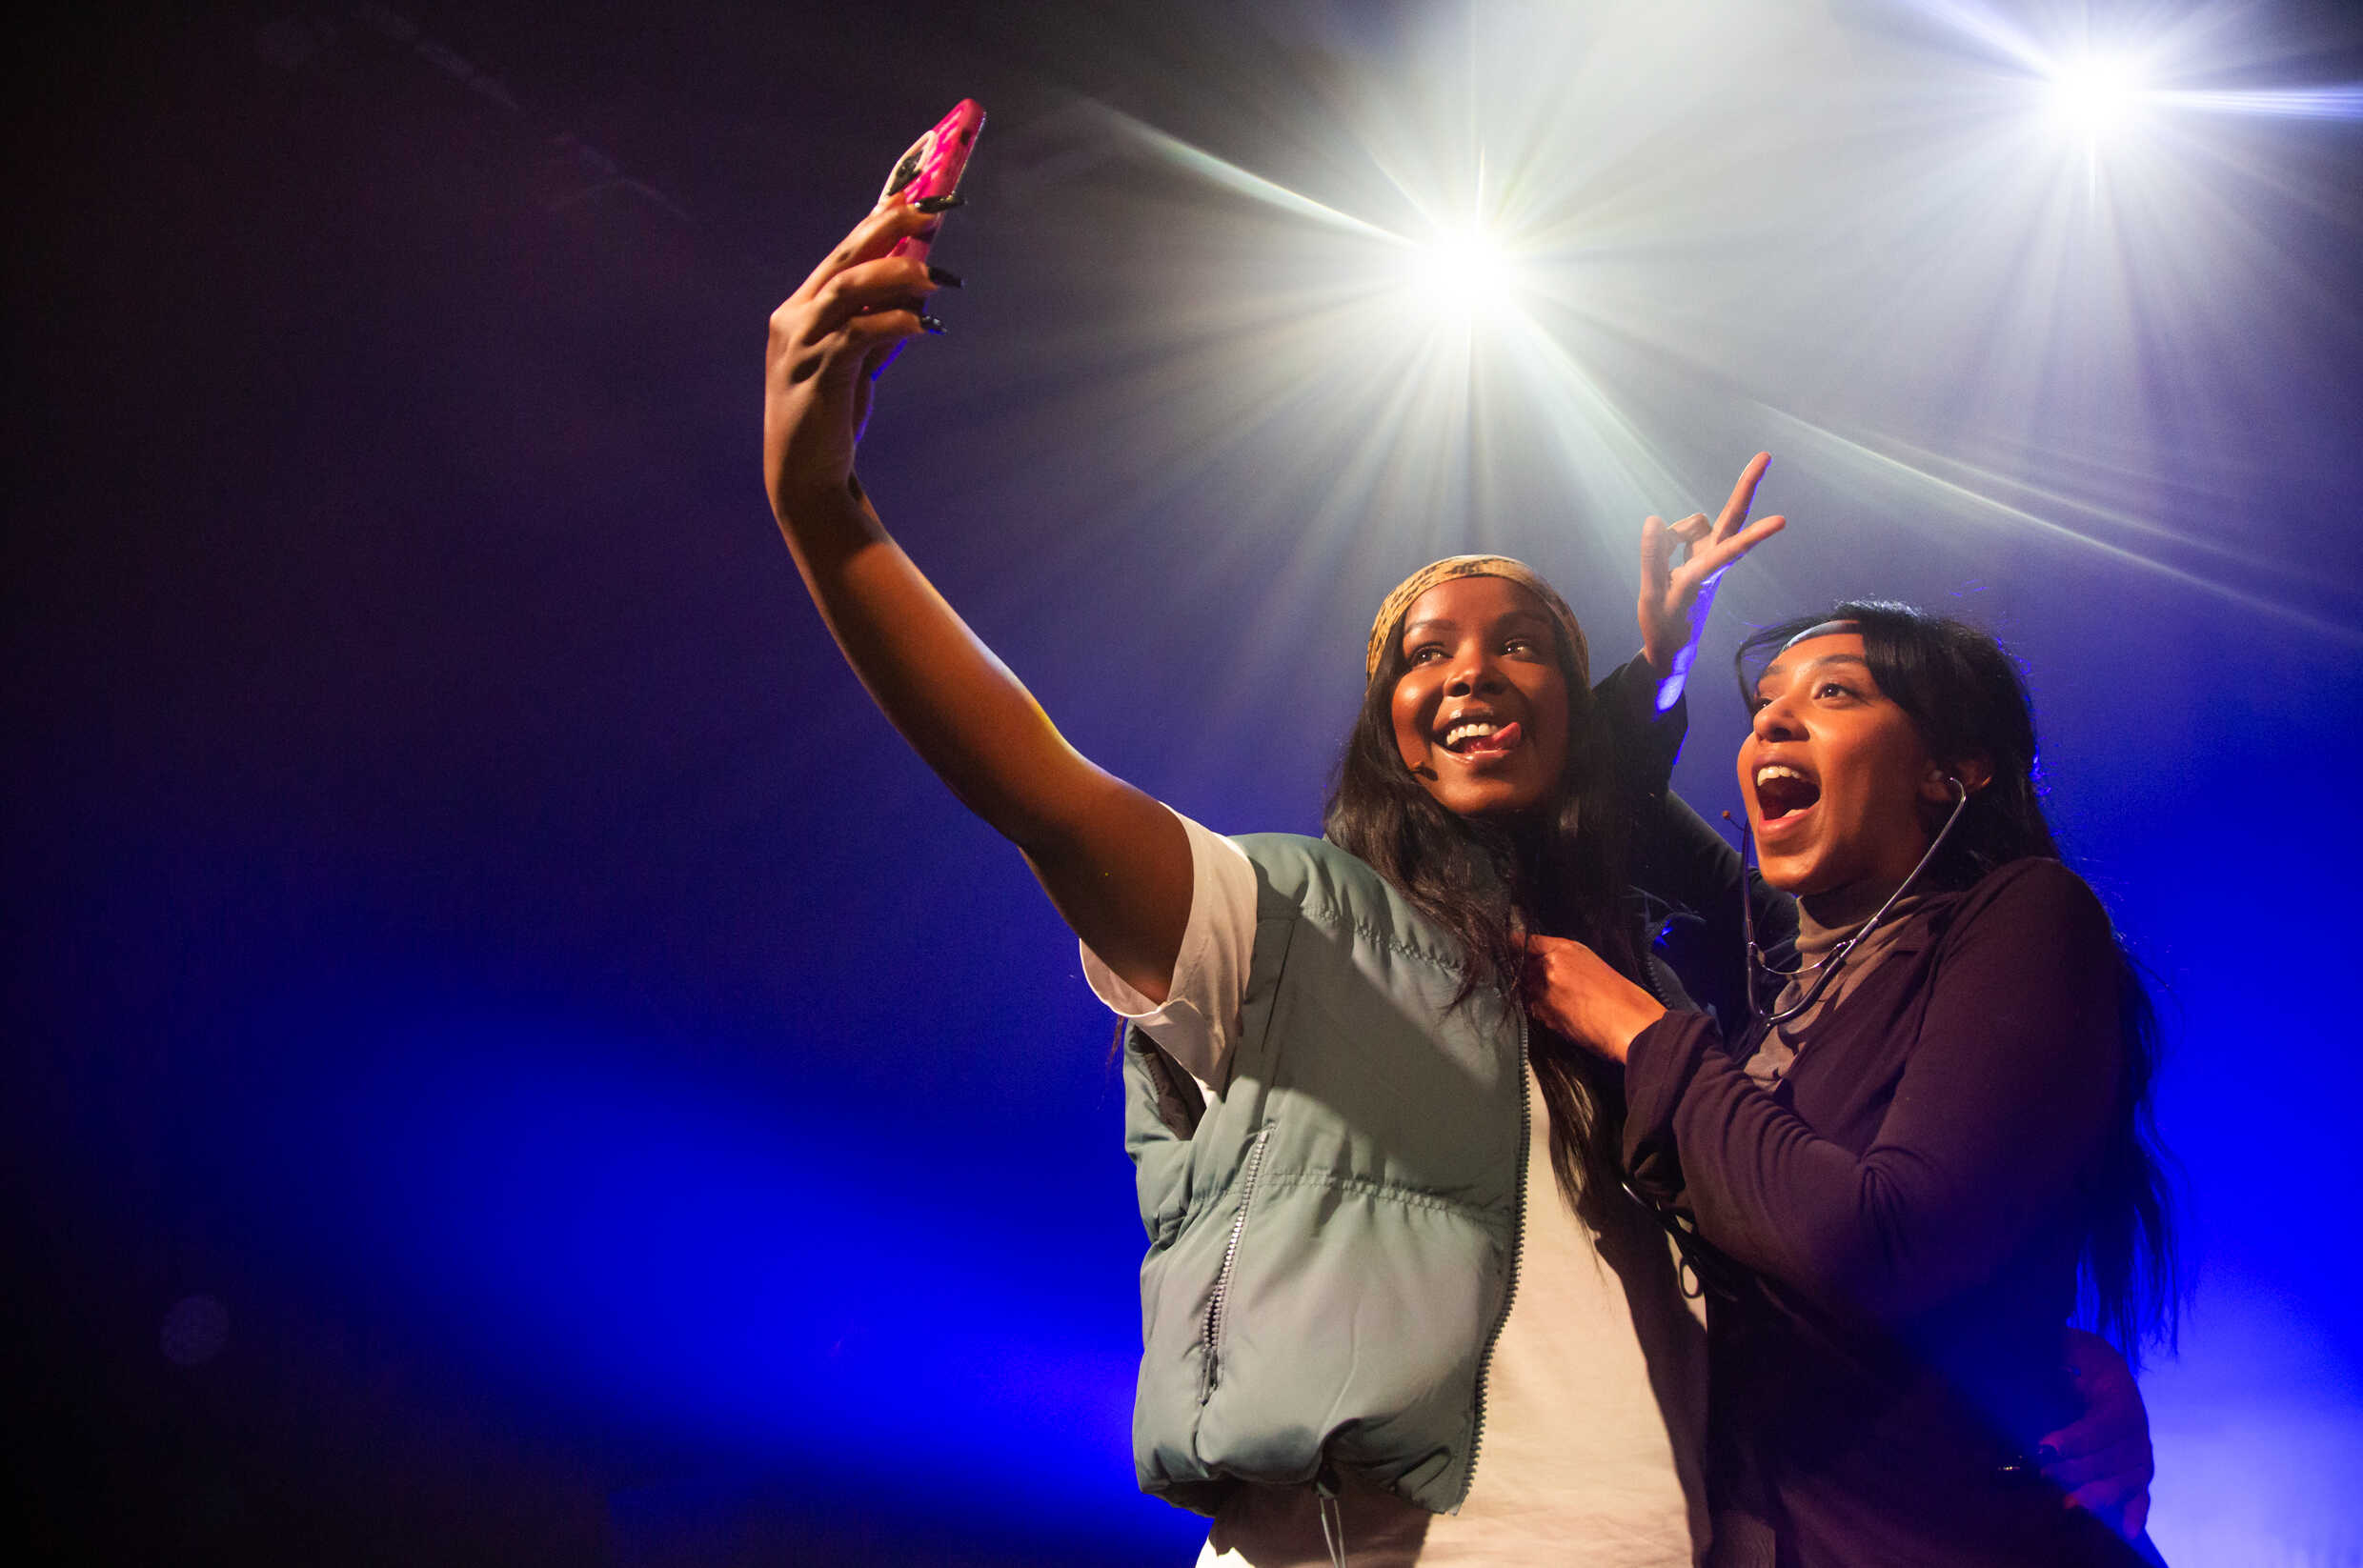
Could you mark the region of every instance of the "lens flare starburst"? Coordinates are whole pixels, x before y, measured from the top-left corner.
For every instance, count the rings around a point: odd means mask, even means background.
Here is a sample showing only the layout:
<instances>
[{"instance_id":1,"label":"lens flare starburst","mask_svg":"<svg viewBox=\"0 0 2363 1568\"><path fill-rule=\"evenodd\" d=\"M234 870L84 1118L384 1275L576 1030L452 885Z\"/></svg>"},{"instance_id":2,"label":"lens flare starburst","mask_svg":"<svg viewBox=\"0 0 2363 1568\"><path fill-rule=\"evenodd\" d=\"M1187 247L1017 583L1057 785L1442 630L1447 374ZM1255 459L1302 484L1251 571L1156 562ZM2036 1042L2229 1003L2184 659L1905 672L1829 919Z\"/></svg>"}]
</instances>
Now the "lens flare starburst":
<instances>
[{"instance_id":1,"label":"lens flare starburst","mask_svg":"<svg viewBox=\"0 0 2363 1568\"><path fill-rule=\"evenodd\" d=\"M1768 3L1600 5L1575 18L1511 3L1405 10L1392 36L1294 34L1273 43L1261 119L1290 134L1242 138L1235 102L1163 125L1079 99L1062 143L1098 148L1111 208L1076 252L1097 255L1097 234L1147 228L1160 236L1138 297L1157 302L1113 341L1103 331L1044 343L1047 361L1106 365L1087 412L1139 476L1121 507L1078 505L1107 529L1193 519L1204 535L1187 570L1214 575L1252 553L1266 566L1275 627L1352 620L1418 557L1477 548L1525 555L1567 580L1625 581L1641 515L1678 515L1721 496L1729 462L1790 430L1827 510L1859 513L1865 494L1914 527L1862 542L1891 567L1887 591L1932 597L2005 560L2044 558L2031 589L2094 564L2355 641L2363 604L2311 559L2181 511L2194 490L2236 495L2293 363L2363 344L2363 308L2329 271L2342 204L2326 138L2353 107L2344 89L2272 85L2270 45L2234 49L2242 13L2218 8L2156 37L2096 37L2085 22L1928 0L1888 30ZM1757 577L1790 600L1810 593L1774 560Z\"/></svg>"},{"instance_id":2,"label":"lens flare starburst","mask_svg":"<svg viewBox=\"0 0 2363 1568\"><path fill-rule=\"evenodd\" d=\"M2101 143L2129 130L2144 109L2149 94L2135 66L2127 60L2095 56L2062 64L2050 77L2047 101L2051 119L2064 131L2090 143Z\"/></svg>"},{"instance_id":3,"label":"lens flare starburst","mask_svg":"<svg viewBox=\"0 0 2363 1568\"><path fill-rule=\"evenodd\" d=\"M1511 255L1501 239L1480 224L1444 228L1430 240L1409 250L1403 272L1413 304L1441 318L1464 322L1491 318L1513 305L1517 274Z\"/></svg>"}]
</instances>

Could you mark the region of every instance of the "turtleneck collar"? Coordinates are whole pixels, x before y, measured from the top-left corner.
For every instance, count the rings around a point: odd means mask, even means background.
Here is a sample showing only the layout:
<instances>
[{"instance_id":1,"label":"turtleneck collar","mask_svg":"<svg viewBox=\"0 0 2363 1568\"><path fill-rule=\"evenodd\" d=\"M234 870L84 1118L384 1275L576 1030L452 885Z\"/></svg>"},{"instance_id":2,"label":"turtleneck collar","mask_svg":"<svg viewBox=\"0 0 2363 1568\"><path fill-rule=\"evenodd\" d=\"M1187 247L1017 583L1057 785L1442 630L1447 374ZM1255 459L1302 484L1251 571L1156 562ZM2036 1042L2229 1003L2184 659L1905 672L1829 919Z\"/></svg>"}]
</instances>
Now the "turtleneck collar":
<instances>
[{"instance_id":1,"label":"turtleneck collar","mask_svg":"<svg viewBox=\"0 0 2363 1568\"><path fill-rule=\"evenodd\" d=\"M1924 889L1897 900L1878 928L1851 950L1811 1008L1767 1031L1743 1070L1762 1087L1769 1088L1787 1075L1807 1034L1859 986L1881 962L1932 895ZM1853 939L1897 888L1896 883L1862 883L1799 900L1799 929L1795 946L1799 967L1782 988L1774 1004L1776 1012L1799 1005L1823 976L1822 968L1840 946Z\"/></svg>"},{"instance_id":2,"label":"turtleneck collar","mask_svg":"<svg viewBox=\"0 0 2363 1568\"><path fill-rule=\"evenodd\" d=\"M1873 915L1901 883L1883 879L1863 881L1817 894L1801 895L1798 901L1799 916L1798 950L1808 960L1850 937ZM1896 915L1901 913L1904 905L1899 903Z\"/></svg>"}]
</instances>

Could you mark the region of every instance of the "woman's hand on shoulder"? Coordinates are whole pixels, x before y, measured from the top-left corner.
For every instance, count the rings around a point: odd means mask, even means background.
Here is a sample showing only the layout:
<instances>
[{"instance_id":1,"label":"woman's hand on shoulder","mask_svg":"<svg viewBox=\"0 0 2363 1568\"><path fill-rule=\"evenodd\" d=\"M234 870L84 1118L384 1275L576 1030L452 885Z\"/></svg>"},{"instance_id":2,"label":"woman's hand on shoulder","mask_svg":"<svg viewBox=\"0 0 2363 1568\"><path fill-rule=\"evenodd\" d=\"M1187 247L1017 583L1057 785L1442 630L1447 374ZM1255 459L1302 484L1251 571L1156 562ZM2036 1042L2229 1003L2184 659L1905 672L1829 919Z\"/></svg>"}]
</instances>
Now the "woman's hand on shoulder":
<instances>
[{"instance_id":1,"label":"woman's hand on shoulder","mask_svg":"<svg viewBox=\"0 0 2363 1568\"><path fill-rule=\"evenodd\" d=\"M922 261L890 254L897 242L922 233L939 219L894 196L870 212L770 316L766 361L764 436L765 480L775 512L783 522L800 506L858 496L851 487L855 447L869 413L873 373L898 344L929 329L920 308L937 288Z\"/></svg>"},{"instance_id":2,"label":"woman's hand on shoulder","mask_svg":"<svg viewBox=\"0 0 2363 1568\"><path fill-rule=\"evenodd\" d=\"M1631 1042L1641 1032L1666 1015L1666 1009L1649 994L1611 967L1585 944L1565 937L1528 936L1523 998L1531 1015L1547 1027L1611 1061L1625 1062Z\"/></svg>"},{"instance_id":3,"label":"woman's hand on shoulder","mask_svg":"<svg viewBox=\"0 0 2363 1568\"><path fill-rule=\"evenodd\" d=\"M1703 512L1667 523L1654 514L1645 519L1638 616L1645 653L1661 682L1660 711L1669 708L1679 695L1711 610L1714 591L1723 573L1756 546L1786 527L1786 517L1777 515L1747 523L1755 492L1770 463L1769 453L1758 453L1745 468L1719 516L1711 525ZM1685 550L1685 559L1675 563L1676 549Z\"/></svg>"}]
</instances>

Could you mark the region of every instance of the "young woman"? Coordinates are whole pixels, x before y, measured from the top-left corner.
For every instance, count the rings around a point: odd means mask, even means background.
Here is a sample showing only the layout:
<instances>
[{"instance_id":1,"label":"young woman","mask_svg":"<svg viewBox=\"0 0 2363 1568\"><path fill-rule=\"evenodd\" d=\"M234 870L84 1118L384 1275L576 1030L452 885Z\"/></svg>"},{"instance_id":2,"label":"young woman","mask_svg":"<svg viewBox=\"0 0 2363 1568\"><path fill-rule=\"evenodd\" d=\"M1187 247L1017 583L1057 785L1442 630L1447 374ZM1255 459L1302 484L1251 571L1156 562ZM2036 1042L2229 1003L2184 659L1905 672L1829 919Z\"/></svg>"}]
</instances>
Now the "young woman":
<instances>
[{"instance_id":1,"label":"young woman","mask_svg":"<svg viewBox=\"0 0 2363 1568\"><path fill-rule=\"evenodd\" d=\"M1638 1191L1676 1211L1709 1245L1701 1271L1724 1277L1709 1310L1717 1560L1826 1566L2093 1564L2131 1560L2125 1543L2031 1480L2027 1459L2076 1399L2059 1367L2057 1326L2079 1299L2127 1346L2172 1322L2173 1273L2160 1171L2146 1132L2153 1051L2147 999L2098 900L2060 861L2034 787L2035 736L2025 688L2010 656L1986 633L1898 606L1856 602L1760 635L1742 651L1773 654L1755 674L1738 774L1765 882L1795 897L1796 934L1757 965L1752 1026L1725 1035L1704 1015L1668 1008L1574 943L1539 938L1533 1002L1540 1015L1626 1070L1626 1152ZM1738 893L1740 869L1726 850L1725 880Z\"/></svg>"},{"instance_id":2,"label":"young woman","mask_svg":"<svg viewBox=\"0 0 2363 1568\"><path fill-rule=\"evenodd\" d=\"M1565 603L1526 567L1496 557L1457 557L1416 573L1381 608L1365 656L1367 690L1327 815L1329 838L1217 837L1078 754L887 536L852 470L875 365L923 324L918 309L939 279L888 250L934 219L892 198L867 217L771 318L765 427L766 478L778 521L818 610L880 708L961 800L1016 844L1080 940L1095 988L1127 1017L1127 1135L1149 1234L1135 1450L1143 1487L1216 1518L1207 1558L1227 1563L1409 1562L1529 1562L1548 1548L1580 1548L1593 1564L1688 1564L1702 1540L1703 1341L1650 1215L1618 1196L1613 1082L1567 1043L1530 1027L1516 994L1525 941L1543 933L1570 937L1679 1002L1671 978L1648 969L1620 895L1620 799L1662 789L1681 717L1657 698L1688 659L1690 623L1705 583L1782 524L1746 519L1766 458L1750 463L1722 515L1645 530L1642 658L1590 692L1585 638Z\"/></svg>"}]
</instances>

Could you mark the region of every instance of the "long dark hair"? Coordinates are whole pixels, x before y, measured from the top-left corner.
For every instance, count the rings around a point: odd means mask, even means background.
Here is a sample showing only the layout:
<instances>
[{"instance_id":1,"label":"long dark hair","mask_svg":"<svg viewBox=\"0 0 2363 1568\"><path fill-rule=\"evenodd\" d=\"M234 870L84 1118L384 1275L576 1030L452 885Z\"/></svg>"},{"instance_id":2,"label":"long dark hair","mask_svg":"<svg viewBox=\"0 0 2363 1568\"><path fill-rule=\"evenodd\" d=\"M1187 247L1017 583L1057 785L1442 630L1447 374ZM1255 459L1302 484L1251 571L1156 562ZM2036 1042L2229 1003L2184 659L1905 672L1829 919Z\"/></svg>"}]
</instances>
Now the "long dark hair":
<instances>
[{"instance_id":1,"label":"long dark hair","mask_svg":"<svg viewBox=\"0 0 2363 1568\"><path fill-rule=\"evenodd\" d=\"M1964 622L1888 601L1854 601L1762 630L1743 641L1735 662L1745 703L1757 707L1755 676L1766 661L1801 634L1827 625L1860 632L1869 671L1880 691L1907 714L1932 758L1947 766L1980 758L1992 770L1989 782L1972 794L1928 875L1933 887L1964 891L2002 865L2025 857L2062 859L2043 805L2031 700L2020 666L1991 634ZM2136 1362L2143 1343L2174 1344L2181 1296L2171 1214L2171 1160L2157 1136L2151 1094L2161 1048L2156 1013L2143 971L2116 935L2122 1050L2117 1110L2099 1157L2091 1219L2079 1260L2079 1313ZM1949 807L1930 807L1928 824L1931 834Z\"/></svg>"},{"instance_id":2,"label":"long dark hair","mask_svg":"<svg viewBox=\"0 0 2363 1568\"><path fill-rule=\"evenodd\" d=\"M1456 1007L1484 988L1518 1003L1523 966L1522 932L1580 939L1626 975L1638 975L1640 957L1625 898L1625 828L1614 763L1582 669L1555 624L1552 647L1567 691L1567 750L1560 778L1549 802L1517 818L1500 821L1461 817L1439 804L1405 765L1394 734L1392 693L1407 668L1399 618L1389 629L1337 768L1323 815L1325 837L1375 869L1428 920L1458 942L1465 958ZM1530 1056L1551 1117L1553 1169L1572 1203L1618 1187L1623 1096L1618 1075L1587 1052L1536 1023L1529 1031Z\"/></svg>"}]
</instances>

